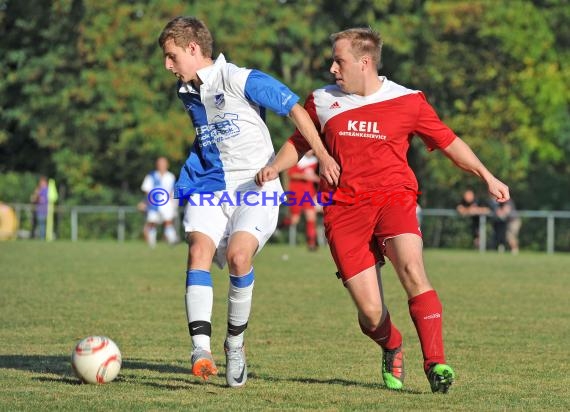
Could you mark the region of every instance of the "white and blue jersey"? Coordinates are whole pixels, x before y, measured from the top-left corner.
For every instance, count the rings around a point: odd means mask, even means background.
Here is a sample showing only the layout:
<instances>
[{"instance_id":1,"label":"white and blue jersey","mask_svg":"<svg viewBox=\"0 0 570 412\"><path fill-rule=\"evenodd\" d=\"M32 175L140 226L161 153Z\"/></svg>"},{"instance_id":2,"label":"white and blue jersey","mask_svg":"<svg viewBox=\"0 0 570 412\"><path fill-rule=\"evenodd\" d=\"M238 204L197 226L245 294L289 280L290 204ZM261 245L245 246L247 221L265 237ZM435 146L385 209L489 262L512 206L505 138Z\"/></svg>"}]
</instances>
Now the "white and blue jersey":
<instances>
[{"instance_id":1,"label":"white and blue jersey","mask_svg":"<svg viewBox=\"0 0 570 412\"><path fill-rule=\"evenodd\" d=\"M163 221L172 221L178 212L178 203L172 199L176 178L174 174L168 171L161 174L157 169L146 175L141 186L141 190L147 195L146 209L147 213L147 220L156 223ZM159 196L152 201L148 196L156 189L160 189L166 192L158 192ZM167 203L161 204L163 199L167 199ZM155 203L160 202L160 207Z\"/></svg>"},{"instance_id":2,"label":"white and blue jersey","mask_svg":"<svg viewBox=\"0 0 570 412\"><path fill-rule=\"evenodd\" d=\"M282 116L287 116L300 98L283 84L272 77L257 70L242 68L227 62L221 53L213 64L196 72L202 82L199 92L189 83L178 82L178 95L191 119L196 131L196 135L193 146L181 172L175 188L175 197L181 198L193 193L212 192L235 188L241 182L252 180L258 171L272 161L275 155L269 132L264 120L266 107Z\"/></svg>"}]
</instances>

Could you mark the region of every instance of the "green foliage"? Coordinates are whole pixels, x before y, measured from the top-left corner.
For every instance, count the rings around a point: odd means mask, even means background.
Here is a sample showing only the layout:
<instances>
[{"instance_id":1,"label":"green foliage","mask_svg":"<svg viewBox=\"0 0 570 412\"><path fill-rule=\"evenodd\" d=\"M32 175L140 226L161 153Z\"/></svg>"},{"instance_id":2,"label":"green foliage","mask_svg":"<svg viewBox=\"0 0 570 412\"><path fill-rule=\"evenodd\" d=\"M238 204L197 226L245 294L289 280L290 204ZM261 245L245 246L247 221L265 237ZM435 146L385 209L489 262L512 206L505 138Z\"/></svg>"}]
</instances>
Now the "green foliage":
<instances>
[{"instance_id":1,"label":"green foliage","mask_svg":"<svg viewBox=\"0 0 570 412\"><path fill-rule=\"evenodd\" d=\"M203 19L212 29L215 41L215 53L223 53L230 60L241 66L260 69L282 81L301 98L301 103L312 90L328 82L327 70L329 51L327 46L329 34L336 29L329 19L323 18L322 10L327 3L320 0L309 2L281 2L274 0L249 0L243 1L216 0L207 2L197 2L192 10L195 15ZM276 148L280 147L293 131L293 122L269 113L268 124ZM235 16L241 16L238 20Z\"/></svg>"},{"instance_id":2,"label":"green foliage","mask_svg":"<svg viewBox=\"0 0 570 412\"><path fill-rule=\"evenodd\" d=\"M12 172L8 172L0 174L0 202L23 203L30 203L30 198L37 185L39 177L29 172L20 173Z\"/></svg>"},{"instance_id":3,"label":"green foliage","mask_svg":"<svg viewBox=\"0 0 570 412\"><path fill-rule=\"evenodd\" d=\"M160 154L170 158L173 171L179 171L195 134L174 93L174 78L165 70L156 39L168 20L177 15L194 15L206 21L215 36L215 54L222 52L237 65L261 69L281 80L304 99L311 90L330 82L330 34L349 27L370 26L382 34L384 43L381 73L407 86L423 90L442 118L471 145L492 171L509 184L520 206L527 208L570 208L569 166L566 161L570 154L570 118L568 104L570 97L570 8L565 0L468 1L366 0L347 1L227 0L198 1L152 0L119 2L108 0L1 0L0 11L0 171L30 172L55 177L72 203L120 203L139 191L140 182ZM481 183L456 170L444 156L427 154L422 144L414 143L409 155L425 195L421 200L424 207L451 206L464 186ZM277 149L294 129L290 120L270 114L267 120Z\"/></svg>"},{"instance_id":4,"label":"green foliage","mask_svg":"<svg viewBox=\"0 0 570 412\"><path fill-rule=\"evenodd\" d=\"M538 174L543 179L550 177L546 165L564 166L568 153L569 131L567 69L560 63L563 56L556 45L554 32L539 8L530 2L519 1L514 8L512 2L498 2L482 1L446 2L428 2L424 10L423 41L415 44L423 50L414 50L408 58L416 63L410 70L406 81L427 92L428 97L445 121L474 148L476 152L495 174L510 184L516 200L527 208L568 206L555 201L564 187L555 188L554 192L529 186L529 177ZM432 192L431 199L438 198L445 202L450 198L443 193L451 188L460 191L465 185L465 175L457 172L442 155L429 160L429 167L423 167L428 161L423 153L417 150L413 154L420 157L413 161L420 165L419 176L426 192Z\"/></svg>"}]
</instances>

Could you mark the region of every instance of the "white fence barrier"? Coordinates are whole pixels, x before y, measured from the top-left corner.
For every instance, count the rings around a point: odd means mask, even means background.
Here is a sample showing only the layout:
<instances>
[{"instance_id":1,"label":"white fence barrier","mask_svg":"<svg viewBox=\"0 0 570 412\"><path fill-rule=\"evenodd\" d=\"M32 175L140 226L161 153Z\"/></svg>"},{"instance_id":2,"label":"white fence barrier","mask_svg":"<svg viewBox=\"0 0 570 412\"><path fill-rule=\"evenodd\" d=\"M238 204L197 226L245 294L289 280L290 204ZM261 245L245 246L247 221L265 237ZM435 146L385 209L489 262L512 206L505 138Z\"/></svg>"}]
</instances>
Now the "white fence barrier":
<instances>
[{"instance_id":1,"label":"white fence barrier","mask_svg":"<svg viewBox=\"0 0 570 412\"><path fill-rule=\"evenodd\" d=\"M546 248L547 253L554 253L555 249L555 219L570 219L570 211L548 211L526 210L519 210L517 212L520 218L536 218L545 219L546 225ZM489 215L480 215L479 220L479 232L480 236L479 241L479 250L482 252L486 251L487 247L487 230L486 232L487 222L491 216ZM438 216L464 218L460 216L455 209L422 209L422 217L431 216Z\"/></svg>"},{"instance_id":2,"label":"white fence barrier","mask_svg":"<svg viewBox=\"0 0 570 412\"><path fill-rule=\"evenodd\" d=\"M125 241L126 219L128 214L136 213L140 213L135 206L57 206L57 212L60 217L68 216L70 224L70 239L73 241L79 241L79 221L81 215L97 213L112 214L116 215L116 237L119 242ZM570 211L551 211L521 210L517 212L521 218L527 218L544 219L546 226L546 234L545 249L547 253L555 253L555 241L556 219L570 219ZM455 209L423 209L422 214L423 220L427 217L441 217L464 218L457 213ZM480 234L479 245L479 249L482 253L487 250L487 234L486 227L490 216L486 215L481 215L479 221ZM33 212L33 204L9 204L14 208L19 221L21 223L23 215L28 214L29 217ZM289 244L295 244L297 240L290 237ZM180 218L177 224L180 226Z\"/></svg>"}]
</instances>

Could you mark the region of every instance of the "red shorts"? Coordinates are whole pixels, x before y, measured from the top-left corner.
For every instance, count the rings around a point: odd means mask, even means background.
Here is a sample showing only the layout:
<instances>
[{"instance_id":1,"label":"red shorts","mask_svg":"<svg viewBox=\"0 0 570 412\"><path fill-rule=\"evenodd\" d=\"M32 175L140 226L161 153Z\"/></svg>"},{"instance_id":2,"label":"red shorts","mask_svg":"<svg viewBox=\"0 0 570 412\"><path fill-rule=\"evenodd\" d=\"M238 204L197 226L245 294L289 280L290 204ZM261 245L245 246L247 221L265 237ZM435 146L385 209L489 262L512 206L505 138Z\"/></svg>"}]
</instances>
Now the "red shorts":
<instances>
[{"instance_id":1,"label":"red shorts","mask_svg":"<svg viewBox=\"0 0 570 412\"><path fill-rule=\"evenodd\" d=\"M339 204L332 204L324 208L324 219L325 231L331 252L343 282L348 281L351 277L376 264L384 261L385 241L399 235L409 233L422 237L417 218L416 211L417 203L415 191L405 192L394 196L392 201L389 197L384 196L382 202L376 202L372 199L362 200L353 205Z\"/></svg>"},{"instance_id":2,"label":"red shorts","mask_svg":"<svg viewBox=\"0 0 570 412\"><path fill-rule=\"evenodd\" d=\"M300 215L302 211L315 209L316 201L315 197L316 195L316 190L314 185L312 182L300 181L291 181L289 187L289 191L294 193L294 195L288 197L289 209L290 215Z\"/></svg>"}]
</instances>

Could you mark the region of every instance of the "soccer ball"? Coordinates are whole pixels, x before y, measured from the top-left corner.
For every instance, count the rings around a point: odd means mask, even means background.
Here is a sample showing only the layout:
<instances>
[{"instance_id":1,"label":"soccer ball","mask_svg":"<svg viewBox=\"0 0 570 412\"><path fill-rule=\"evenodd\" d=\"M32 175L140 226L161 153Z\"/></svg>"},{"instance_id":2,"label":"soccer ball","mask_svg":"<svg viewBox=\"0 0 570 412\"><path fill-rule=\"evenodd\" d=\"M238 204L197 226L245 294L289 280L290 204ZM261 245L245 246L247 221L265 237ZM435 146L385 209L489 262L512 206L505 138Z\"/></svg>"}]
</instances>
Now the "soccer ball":
<instances>
[{"instance_id":1,"label":"soccer ball","mask_svg":"<svg viewBox=\"0 0 570 412\"><path fill-rule=\"evenodd\" d=\"M109 338L102 336L90 336L81 340L76 346L72 354L72 366L77 377L86 383L97 383L101 384L110 382L116 378L121 368L122 359L120 351L116 344Z\"/></svg>"}]
</instances>

